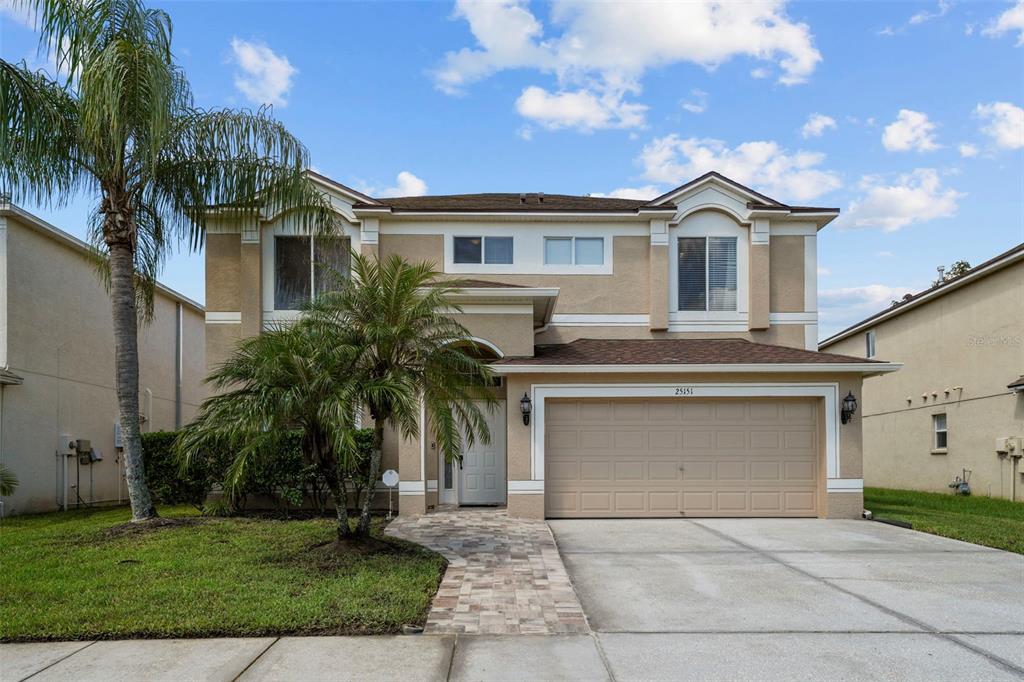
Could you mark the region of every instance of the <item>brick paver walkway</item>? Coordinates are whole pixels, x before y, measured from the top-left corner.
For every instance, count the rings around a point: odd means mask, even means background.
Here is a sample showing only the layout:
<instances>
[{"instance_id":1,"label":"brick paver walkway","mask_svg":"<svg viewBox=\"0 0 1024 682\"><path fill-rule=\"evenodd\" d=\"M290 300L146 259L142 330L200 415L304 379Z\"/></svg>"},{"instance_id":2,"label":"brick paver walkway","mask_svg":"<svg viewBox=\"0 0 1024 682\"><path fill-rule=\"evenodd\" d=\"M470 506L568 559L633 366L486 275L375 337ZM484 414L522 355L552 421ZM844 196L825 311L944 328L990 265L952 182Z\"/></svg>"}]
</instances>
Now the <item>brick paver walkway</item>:
<instances>
[{"instance_id":1,"label":"brick paver walkway","mask_svg":"<svg viewBox=\"0 0 1024 682\"><path fill-rule=\"evenodd\" d=\"M399 517L387 527L388 534L424 545L443 554L450 562L431 608L425 628L427 634L553 634L590 632L580 605L547 524L543 521L509 518L504 510L457 509L413 517Z\"/></svg>"}]
</instances>

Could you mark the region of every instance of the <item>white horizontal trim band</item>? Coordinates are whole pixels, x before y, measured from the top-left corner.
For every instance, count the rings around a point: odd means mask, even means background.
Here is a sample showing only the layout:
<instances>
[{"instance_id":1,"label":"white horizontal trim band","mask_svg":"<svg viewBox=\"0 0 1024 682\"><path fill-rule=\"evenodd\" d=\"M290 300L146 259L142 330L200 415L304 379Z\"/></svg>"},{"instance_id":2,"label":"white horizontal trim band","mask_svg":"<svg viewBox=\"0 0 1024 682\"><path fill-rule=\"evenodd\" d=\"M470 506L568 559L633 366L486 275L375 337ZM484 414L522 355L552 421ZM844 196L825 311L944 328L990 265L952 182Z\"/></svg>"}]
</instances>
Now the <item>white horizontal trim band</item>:
<instances>
[{"instance_id":1,"label":"white horizontal trim band","mask_svg":"<svg viewBox=\"0 0 1024 682\"><path fill-rule=\"evenodd\" d=\"M864 489L863 479L858 478L852 479L831 478L827 480L827 492L860 492Z\"/></svg>"},{"instance_id":2,"label":"white horizontal trim band","mask_svg":"<svg viewBox=\"0 0 1024 682\"><path fill-rule=\"evenodd\" d=\"M205 313L205 322L208 324L241 324L241 312L211 312L209 311Z\"/></svg>"},{"instance_id":3,"label":"white horizontal trim band","mask_svg":"<svg viewBox=\"0 0 1024 682\"><path fill-rule=\"evenodd\" d=\"M509 480L507 483L507 490L509 494L544 493L544 480Z\"/></svg>"},{"instance_id":4,"label":"white horizontal trim band","mask_svg":"<svg viewBox=\"0 0 1024 682\"><path fill-rule=\"evenodd\" d=\"M427 492L436 492L438 489L438 480L429 480L425 483L427 483Z\"/></svg>"},{"instance_id":5,"label":"white horizontal trim band","mask_svg":"<svg viewBox=\"0 0 1024 682\"><path fill-rule=\"evenodd\" d=\"M818 320L818 316L817 312L770 312L768 321L772 324L817 324Z\"/></svg>"},{"instance_id":6,"label":"white horizontal trim band","mask_svg":"<svg viewBox=\"0 0 1024 682\"><path fill-rule=\"evenodd\" d=\"M903 363L822 363L788 364L777 363L775 364L663 364L639 365L491 365L492 370L497 374L571 373L673 373L677 374L698 373L852 373L874 374L893 372L901 368Z\"/></svg>"},{"instance_id":7,"label":"white horizontal trim band","mask_svg":"<svg viewBox=\"0 0 1024 682\"><path fill-rule=\"evenodd\" d=\"M425 491L425 482L421 480L419 481L399 481L399 490L400 494L423 494Z\"/></svg>"},{"instance_id":8,"label":"white horizontal trim band","mask_svg":"<svg viewBox=\"0 0 1024 682\"><path fill-rule=\"evenodd\" d=\"M551 318L551 324L558 326L648 326L650 319L648 314L553 314Z\"/></svg>"}]
</instances>

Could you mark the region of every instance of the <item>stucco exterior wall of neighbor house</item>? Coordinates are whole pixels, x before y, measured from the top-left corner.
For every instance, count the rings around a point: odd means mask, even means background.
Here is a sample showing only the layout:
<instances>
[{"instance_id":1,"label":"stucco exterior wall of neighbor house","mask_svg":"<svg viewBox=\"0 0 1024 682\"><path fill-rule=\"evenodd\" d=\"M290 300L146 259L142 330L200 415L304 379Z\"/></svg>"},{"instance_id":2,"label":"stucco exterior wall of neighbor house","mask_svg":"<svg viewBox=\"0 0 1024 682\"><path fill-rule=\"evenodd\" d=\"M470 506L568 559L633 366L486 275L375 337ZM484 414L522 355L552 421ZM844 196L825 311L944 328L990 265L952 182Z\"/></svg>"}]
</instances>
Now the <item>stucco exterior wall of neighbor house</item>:
<instances>
[{"instance_id":1,"label":"stucco exterior wall of neighbor house","mask_svg":"<svg viewBox=\"0 0 1024 682\"><path fill-rule=\"evenodd\" d=\"M1024 437L1024 393L1015 393L1006 386L1024 374L1024 246L1015 261L989 274L981 276L887 318L857 329L855 333L824 346L825 351L865 357L867 332L874 333L877 358L905 363L898 373L866 379L864 386L865 485L943 492L964 469L970 470L970 484L975 494L1009 497L1013 488L1013 460L996 455L995 439L1005 437ZM944 450L936 447L933 421L936 415L946 415L948 445ZM1016 474L1017 499L1024 499L1024 475Z\"/></svg>"},{"instance_id":2,"label":"stucco exterior wall of neighbor house","mask_svg":"<svg viewBox=\"0 0 1024 682\"><path fill-rule=\"evenodd\" d=\"M21 385L5 386L0 424L0 443L4 461L21 481L15 495L4 499L4 514L54 510L66 497L69 508L78 502L105 503L127 500L119 454L114 445L117 411L112 320L110 300L84 243L16 208L0 209L0 289L3 293L0 335L5 336L0 364L24 379ZM203 309L194 302L160 286L156 294L154 320L139 329L140 379L140 409L145 418L143 432L170 429L193 418L204 396L205 349ZM88 439L104 458L91 465L76 466L77 459L64 457L69 439ZM177 411L176 369L180 360L180 407Z\"/></svg>"}]
</instances>

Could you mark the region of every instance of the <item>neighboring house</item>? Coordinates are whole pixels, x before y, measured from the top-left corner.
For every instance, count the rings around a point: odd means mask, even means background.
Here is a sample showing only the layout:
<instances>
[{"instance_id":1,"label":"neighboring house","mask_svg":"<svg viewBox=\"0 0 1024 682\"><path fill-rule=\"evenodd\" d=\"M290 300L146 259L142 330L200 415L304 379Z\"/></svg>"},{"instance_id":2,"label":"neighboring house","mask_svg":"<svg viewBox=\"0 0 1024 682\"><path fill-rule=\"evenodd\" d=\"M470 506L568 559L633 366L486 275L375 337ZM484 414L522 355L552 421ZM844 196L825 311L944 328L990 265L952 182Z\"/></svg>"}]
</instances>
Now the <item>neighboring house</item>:
<instances>
[{"instance_id":1,"label":"neighboring house","mask_svg":"<svg viewBox=\"0 0 1024 682\"><path fill-rule=\"evenodd\" d=\"M244 223L225 211L211 227L207 239L207 362L210 367L224 360L238 339L260 333L267 324L294 319L299 302L319 290L316 262L346 270L348 249L381 259L396 253L410 261L432 261L445 275L465 280L456 297L464 310L458 317L475 337L476 349L500 378L501 409L489 417L493 442L468 449L461 463L444 463L426 427L419 439L388 439L383 466L399 469L400 513L416 515L441 504L506 505L510 514L529 517L670 516L859 516L862 510L860 414L841 424L842 399L850 393L859 398L862 377L897 369L891 363L816 353L816 232L838 216L838 209L787 206L712 172L651 201L542 194L480 194L374 199L312 172L310 176L331 198L343 225L343 242L300 235L285 217L267 215Z\"/></svg>"},{"instance_id":2,"label":"neighboring house","mask_svg":"<svg viewBox=\"0 0 1024 682\"><path fill-rule=\"evenodd\" d=\"M111 304L89 245L15 206L0 203L0 458L20 480L15 495L3 499L4 514L47 511L59 508L128 501L123 480L123 464L115 437L118 412L115 390L115 359ZM172 428L193 418L204 392L205 351L203 307L160 285L155 294L155 316L151 323L139 325L140 401L144 432ZM84 441L103 458L91 463ZM69 442L83 440L81 460Z\"/></svg>"},{"instance_id":3,"label":"neighboring house","mask_svg":"<svg viewBox=\"0 0 1024 682\"><path fill-rule=\"evenodd\" d=\"M903 300L822 342L821 347L831 352L898 361L906 365L899 373L868 379L864 385L864 467L866 484L875 486L943 491L967 470L974 494L1024 499L1024 479L1020 459L1024 425L1024 244L1020 244L959 276ZM1009 449L1006 438L1016 439L1016 448Z\"/></svg>"}]
</instances>

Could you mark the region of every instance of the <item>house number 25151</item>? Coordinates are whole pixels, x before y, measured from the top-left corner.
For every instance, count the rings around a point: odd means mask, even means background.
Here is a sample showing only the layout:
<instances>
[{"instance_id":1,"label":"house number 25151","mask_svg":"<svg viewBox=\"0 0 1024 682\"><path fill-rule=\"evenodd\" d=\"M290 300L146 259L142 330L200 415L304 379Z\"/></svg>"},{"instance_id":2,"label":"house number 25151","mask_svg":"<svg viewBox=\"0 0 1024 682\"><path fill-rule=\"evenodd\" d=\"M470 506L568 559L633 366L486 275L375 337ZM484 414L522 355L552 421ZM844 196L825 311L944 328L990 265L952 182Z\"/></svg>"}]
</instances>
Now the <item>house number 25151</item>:
<instances>
[{"instance_id":1,"label":"house number 25151","mask_svg":"<svg viewBox=\"0 0 1024 682\"><path fill-rule=\"evenodd\" d=\"M675 387L675 396L690 396L694 395L694 387Z\"/></svg>"}]
</instances>

